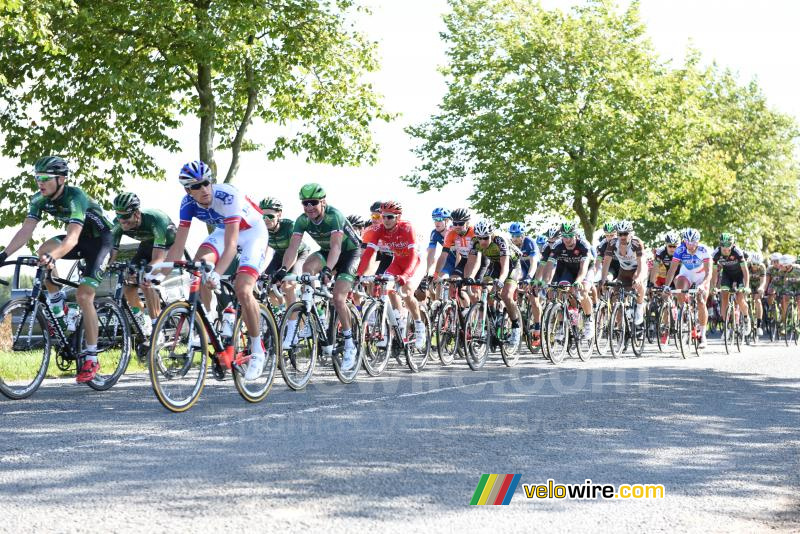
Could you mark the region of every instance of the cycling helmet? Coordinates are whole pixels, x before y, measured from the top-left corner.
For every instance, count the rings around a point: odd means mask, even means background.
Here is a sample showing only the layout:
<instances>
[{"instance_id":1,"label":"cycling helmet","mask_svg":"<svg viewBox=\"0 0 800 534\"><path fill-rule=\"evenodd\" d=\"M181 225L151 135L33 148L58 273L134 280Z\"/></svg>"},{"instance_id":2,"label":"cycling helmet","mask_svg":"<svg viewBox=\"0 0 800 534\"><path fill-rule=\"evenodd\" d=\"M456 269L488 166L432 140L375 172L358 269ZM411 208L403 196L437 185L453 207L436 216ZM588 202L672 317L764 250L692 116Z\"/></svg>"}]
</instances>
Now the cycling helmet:
<instances>
[{"instance_id":1,"label":"cycling helmet","mask_svg":"<svg viewBox=\"0 0 800 534\"><path fill-rule=\"evenodd\" d=\"M349 215L346 220L355 228L365 228L369 224L366 220L361 217L357 215Z\"/></svg>"},{"instance_id":2,"label":"cycling helmet","mask_svg":"<svg viewBox=\"0 0 800 534\"><path fill-rule=\"evenodd\" d=\"M398 215L402 214L403 209L401 203L397 201L390 200L385 202L381 205L380 210L383 213L389 213Z\"/></svg>"},{"instance_id":3,"label":"cycling helmet","mask_svg":"<svg viewBox=\"0 0 800 534\"><path fill-rule=\"evenodd\" d=\"M260 201L259 206L260 210L265 210L269 209L277 211L282 211L283 206L281 201L273 197L267 197Z\"/></svg>"},{"instance_id":4,"label":"cycling helmet","mask_svg":"<svg viewBox=\"0 0 800 534\"><path fill-rule=\"evenodd\" d=\"M684 241L691 242L700 242L701 235L699 231L695 229L691 228L687 228L683 233L682 237Z\"/></svg>"},{"instance_id":5,"label":"cycling helmet","mask_svg":"<svg viewBox=\"0 0 800 534\"><path fill-rule=\"evenodd\" d=\"M113 209L120 214L127 214L132 213L140 209L140 200L136 194L127 192L125 192L116 196L113 202Z\"/></svg>"},{"instance_id":6,"label":"cycling helmet","mask_svg":"<svg viewBox=\"0 0 800 534\"><path fill-rule=\"evenodd\" d=\"M633 232L633 223L628 220L621 220L616 223L615 228L617 232L629 232L627 233Z\"/></svg>"},{"instance_id":7,"label":"cycling helmet","mask_svg":"<svg viewBox=\"0 0 800 534\"><path fill-rule=\"evenodd\" d=\"M676 232L668 231L664 236L664 243L667 245L676 245L680 242L680 238Z\"/></svg>"},{"instance_id":8,"label":"cycling helmet","mask_svg":"<svg viewBox=\"0 0 800 534\"><path fill-rule=\"evenodd\" d=\"M43 156L35 162L34 169L34 174L49 174L67 177L69 173L67 162L62 158L58 156Z\"/></svg>"},{"instance_id":9,"label":"cycling helmet","mask_svg":"<svg viewBox=\"0 0 800 534\"><path fill-rule=\"evenodd\" d=\"M371 204L370 208L370 212L375 213L379 213L381 209L381 207L383 203L382 201L376 201Z\"/></svg>"},{"instance_id":10,"label":"cycling helmet","mask_svg":"<svg viewBox=\"0 0 800 534\"><path fill-rule=\"evenodd\" d=\"M770 255L770 261L773 261L780 260L782 254L777 252L775 252Z\"/></svg>"},{"instance_id":11,"label":"cycling helmet","mask_svg":"<svg viewBox=\"0 0 800 534\"><path fill-rule=\"evenodd\" d=\"M616 230L616 224L613 222L607 222L602 226L603 233L614 233Z\"/></svg>"},{"instance_id":12,"label":"cycling helmet","mask_svg":"<svg viewBox=\"0 0 800 534\"><path fill-rule=\"evenodd\" d=\"M730 247L734 245L735 239L733 235L729 233L722 233L719 237L719 243L721 247Z\"/></svg>"},{"instance_id":13,"label":"cycling helmet","mask_svg":"<svg viewBox=\"0 0 800 534\"><path fill-rule=\"evenodd\" d=\"M449 209L443 208L435 208L432 213L432 219L451 219L451 214Z\"/></svg>"},{"instance_id":14,"label":"cycling helmet","mask_svg":"<svg viewBox=\"0 0 800 534\"><path fill-rule=\"evenodd\" d=\"M780 261L780 265L782 266L786 266L794 264L795 260L794 256L787 254L785 254L781 256Z\"/></svg>"},{"instance_id":15,"label":"cycling helmet","mask_svg":"<svg viewBox=\"0 0 800 534\"><path fill-rule=\"evenodd\" d=\"M576 237L576 228L572 223L566 222L562 224L560 229L561 237L566 238L572 238Z\"/></svg>"},{"instance_id":16,"label":"cycling helmet","mask_svg":"<svg viewBox=\"0 0 800 534\"><path fill-rule=\"evenodd\" d=\"M480 220L475 224L474 231L476 237L487 237L491 235L494 229L491 223L484 220Z\"/></svg>"},{"instance_id":17,"label":"cycling helmet","mask_svg":"<svg viewBox=\"0 0 800 534\"><path fill-rule=\"evenodd\" d=\"M547 242L547 237L544 235L538 235L535 241L537 246L544 246Z\"/></svg>"},{"instance_id":18,"label":"cycling helmet","mask_svg":"<svg viewBox=\"0 0 800 534\"><path fill-rule=\"evenodd\" d=\"M185 187L189 187L192 185L206 181L213 182L213 177L210 167L205 163L199 160L195 160L184 165L181 170L178 178L180 183Z\"/></svg>"},{"instance_id":19,"label":"cycling helmet","mask_svg":"<svg viewBox=\"0 0 800 534\"><path fill-rule=\"evenodd\" d=\"M299 198L302 202L302 200L320 200L326 198L326 193L322 186L316 183L309 183L302 186L299 194Z\"/></svg>"},{"instance_id":20,"label":"cycling helmet","mask_svg":"<svg viewBox=\"0 0 800 534\"><path fill-rule=\"evenodd\" d=\"M763 262L763 258L761 254L761 253L754 251L749 254L748 261L751 264L762 264Z\"/></svg>"},{"instance_id":21,"label":"cycling helmet","mask_svg":"<svg viewBox=\"0 0 800 534\"><path fill-rule=\"evenodd\" d=\"M513 236L520 237L524 234L524 229L522 223L515 222L510 225L509 229L509 233Z\"/></svg>"},{"instance_id":22,"label":"cycling helmet","mask_svg":"<svg viewBox=\"0 0 800 534\"><path fill-rule=\"evenodd\" d=\"M452 211L451 216L453 221L465 222L470 220L471 216L470 211L464 208L459 208Z\"/></svg>"},{"instance_id":23,"label":"cycling helmet","mask_svg":"<svg viewBox=\"0 0 800 534\"><path fill-rule=\"evenodd\" d=\"M562 236L561 235L561 230L560 226L556 226L549 228L546 235L548 240L552 240L557 239Z\"/></svg>"}]
</instances>

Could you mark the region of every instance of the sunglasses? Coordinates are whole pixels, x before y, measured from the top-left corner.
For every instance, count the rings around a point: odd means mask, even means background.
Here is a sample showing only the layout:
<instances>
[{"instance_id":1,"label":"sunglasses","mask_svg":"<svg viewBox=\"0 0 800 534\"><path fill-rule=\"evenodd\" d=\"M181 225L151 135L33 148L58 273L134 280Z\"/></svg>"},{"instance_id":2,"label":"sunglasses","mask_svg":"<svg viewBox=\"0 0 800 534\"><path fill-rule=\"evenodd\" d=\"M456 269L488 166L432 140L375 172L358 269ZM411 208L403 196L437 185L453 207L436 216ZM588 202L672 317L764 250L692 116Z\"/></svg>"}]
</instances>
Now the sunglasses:
<instances>
[{"instance_id":1,"label":"sunglasses","mask_svg":"<svg viewBox=\"0 0 800 534\"><path fill-rule=\"evenodd\" d=\"M311 199L309 200L303 200L301 203L303 207L305 207L316 206L320 204L320 200L316 199Z\"/></svg>"},{"instance_id":2,"label":"sunglasses","mask_svg":"<svg viewBox=\"0 0 800 534\"><path fill-rule=\"evenodd\" d=\"M629 232L618 232L617 235L621 237L628 236L629 234Z\"/></svg>"},{"instance_id":3,"label":"sunglasses","mask_svg":"<svg viewBox=\"0 0 800 534\"><path fill-rule=\"evenodd\" d=\"M196 191L209 186L211 182L207 181L203 181L203 182L191 185L187 188L193 191Z\"/></svg>"},{"instance_id":4,"label":"sunglasses","mask_svg":"<svg viewBox=\"0 0 800 534\"><path fill-rule=\"evenodd\" d=\"M42 173L40 174L35 174L34 177L36 182L40 183L49 181L61 175L51 174Z\"/></svg>"},{"instance_id":5,"label":"sunglasses","mask_svg":"<svg viewBox=\"0 0 800 534\"><path fill-rule=\"evenodd\" d=\"M123 213L117 212L116 214L118 219L123 220L128 220L132 218L134 216L135 212L127 213Z\"/></svg>"},{"instance_id":6,"label":"sunglasses","mask_svg":"<svg viewBox=\"0 0 800 534\"><path fill-rule=\"evenodd\" d=\"M565 240L570 240L575 239L575 236L573 235L562 235L562 238Z\"/></svg>"},{"instance_id":7,"label":"sunglasses","mask_svg":"<svg viewBox=\"0 0 800 534\"><path fill-rule=\"evenodd\" d=\"M522 238L523 236L523 234L511 234L512 238Z\"/></svg>"},{"instance_id":8,"label":"sunglasses","mask_svg":"<svg viewBox=\"0 0 800 534\"><path fill-rule=\"evenodd\" d=\"M274 214L263 214L264 218L271 220L274 220L276 217L276 215Z\"/></svg>"},{"instance_id":9,"label":"sunglasses","mask_svg":"<svg viewBox=\"0 0 800 534\"><path fill-rule=\"evenodd\" d=\"M466 225L466 221L453 221L453 226L462 227Z\"/></svg>"},{"instance_id":10,"label":"sunglasses","mask_svg":"<svg viewBox=\"0 0 800 534\"><path fill-rule=\"evenodd\" d=\"M686 244L692 246L696 246L700 243L696 241L687 241Z\"/></svg>"},{"instance_id":11,"label":"sunglasses","mask_svg":"<svg viewBox=\"0 0 800 534\"><path fill-rule=\"evenodd\" d=\"M448 220L444 218L433 218L433 221L436 222L442 222Z\"/></svg>"},{"instance_id":12,"label":"sunglasses","mask_svg":"<svg viewBox=\"0 0 800 534\"><path fill-rule=\"evenodd\" d=\"M490 236L480 236L477 238L481 241L486 241L490 240Z\"/></svg>"},{"instance_id":13,"label":"sunglasses","mask_svg":"<svg viewBox=\"0 0 800 534\"><path fill-rule=\"evenodd\" d=\"M397 216L398 215L392 214L383 214L380 216L384 219L389 220L394 220Z\"/></svg>"},{"instance_id":14,"label":"sunglasses","mask_svg":"<svg viewBox=\"0 0 800 534\"><path fill-rule=\"evenodd\" d=\"M675 248L678 246L675 244L667 244L666 247L669 248Z\"/></svg>"}]
</instances>

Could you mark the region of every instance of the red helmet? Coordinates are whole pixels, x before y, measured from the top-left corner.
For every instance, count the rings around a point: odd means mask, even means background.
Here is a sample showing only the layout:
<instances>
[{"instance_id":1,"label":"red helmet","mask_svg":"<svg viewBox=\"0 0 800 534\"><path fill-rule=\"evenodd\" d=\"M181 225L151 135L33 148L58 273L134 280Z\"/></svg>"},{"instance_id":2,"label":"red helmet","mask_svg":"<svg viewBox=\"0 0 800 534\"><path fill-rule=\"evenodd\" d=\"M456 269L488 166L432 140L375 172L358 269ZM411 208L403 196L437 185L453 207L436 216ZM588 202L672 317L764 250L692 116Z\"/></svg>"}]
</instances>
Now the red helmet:
<instances>
[{"instance_id":1,"label":"red helmet","mask_svg":"<svg viewBox=\"0 0 800 534\"><path fill-rule=\"evenodd\" d=\"M398 215L402 214L402 206L399 202L395 201L385 201L381 206L381 213L390 213Z\"/></svg>"}]
</instances>

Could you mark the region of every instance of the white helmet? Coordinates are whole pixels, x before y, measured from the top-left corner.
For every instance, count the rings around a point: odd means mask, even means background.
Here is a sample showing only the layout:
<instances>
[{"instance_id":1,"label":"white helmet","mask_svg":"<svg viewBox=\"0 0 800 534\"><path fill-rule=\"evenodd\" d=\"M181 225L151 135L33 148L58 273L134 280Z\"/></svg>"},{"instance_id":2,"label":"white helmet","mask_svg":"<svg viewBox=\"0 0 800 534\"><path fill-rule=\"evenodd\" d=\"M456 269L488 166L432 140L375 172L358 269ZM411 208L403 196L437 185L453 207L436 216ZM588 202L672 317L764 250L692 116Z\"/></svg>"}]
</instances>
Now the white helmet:
<instances>
[{"instance_id":1,"label":"white helmet","mask_svg":"<svg viewBox=\"0 0 800 534\"><path fill-rule=\"evenodd\" d=\"M754 251L749 254L749 256L748 260L750 264L762 264L763 262L763 258L761 254L761 253Z\"/></svg>"},{"instance_id":2,"label":"white helmet","mask_svg":"<svg viewBox=\"0 0 800 534\"><path fill-rule=\"evenodd\" d=\"M485 220L479 220L474 227L474 233L476 237L487 237L491 235L494 230L492 224Z\"/></svg>"},{"instance_id":3,"label":"white helmet","mask_svg":"<svg viewBox=\"0 0 800 534\"><path fill-rule=\"evenodd\" d=\"M795 257L791 255L787 254L781 256L780 261L780 265L785 266L792 265L795 261Z\"/></svg>"},{"instance_id":4,"label":"white helmet","mask_svg":"<svg viewBox=\"0 0 800 534\"><path fill-rule=\"evenodd\" d=\"M781 259L782 255L782 254L777 252L773 252L770 256L770 261L777 261Z\"/></svg>"}]
</instances>

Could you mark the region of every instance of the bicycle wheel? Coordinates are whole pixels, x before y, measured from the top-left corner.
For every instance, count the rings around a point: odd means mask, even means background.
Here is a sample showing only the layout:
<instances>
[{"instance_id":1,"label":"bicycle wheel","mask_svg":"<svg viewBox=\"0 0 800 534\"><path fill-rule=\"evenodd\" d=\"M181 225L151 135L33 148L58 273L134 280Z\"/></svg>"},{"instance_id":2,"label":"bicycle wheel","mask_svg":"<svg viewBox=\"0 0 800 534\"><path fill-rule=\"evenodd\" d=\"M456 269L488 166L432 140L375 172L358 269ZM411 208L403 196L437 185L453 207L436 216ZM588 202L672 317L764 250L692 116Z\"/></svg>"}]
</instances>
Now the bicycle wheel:
<instances>
[{"instance_id":1,"label":"bicycle wheel","mask_svg":"<svg viewBox=\"0 0 800 534\"><path fill-rule=\"evenodd\" d=\"M361 362L363 354L363 346L361 333L362 325L360 314L352 303L348 303L352 335L352 339L356 345L356 354L354 362L351 367L345 369L342 365L345 339L342 333L341 323L339 323L337 330L337 338L336 347L332 359L334 370L340 382L347 384L352 383L356 378L361 367Z\"/></svg>"},{"instance_id":2,"label":"bicycle wheel","mask_svg":"<svg viewBox=\"0 0 800 534\"><path fill-rule=\"evenodd\" d=\"M733 316L733 320L734 334L733 338L736 351L740 353L743 335L743 320L738 305L734 305Z\"/></svg>"},{"instance_id":3,"label":"bicycle wheel","mask_svg":"<svg viewBox=\"0 0 800 534\"><path fill-rule=\"evenodd\" d=\"M455 303L451 301L441 307L437 315L436 327L435 331L438 338L436 345L438 354L443 366L447 366L453 363L459 347L460 332L458 313L458 308Z\"/></svg>"},{"instance_id":4,"label":"bicycle wheel","mask_svg":"<svg viewBox=\"0 0 800 534\"><path fill-rule=\"evenodd\" d=\"M680 349L681 354L684 359L688 358L694 332L693 331L694 326L692 320L690 308L688 304L684 304L679 311L678 320L678 327L676 333L676 342Z\"/></svg>"},{"instance_id":5,"label":"bicycle wheel","mask_svg":"<svg viewBox=\"0 0 800 534\"><path fill-rule=\"evenodd\" d=\"M627 327L633 352L636 357L641 357L643 354L645 345L647 338L646 329L647 331L647 319L642 323L636 326L635 320L631 320Z\"/></svg>"},{"instance_id":6,"label":"bicycle wheel","mask_svg":"<svg viewBox=\"0 0 800 534\"><path fill-rule=\"evenodd\" d=\"M550 356L549 345L546 341L548 338L548 330L549 318L554 307L551 303L544 308L541 317L541 329L540 344L543 356L546 360L551 361Z\"/></svg>"},{"instance_id":7,"label":"bicycle wheel","mask_svg":"<svg viewBox=\"0 0 800 534\"><path fill-rule=\"evenodd\" d=\"M778 306L778 301L769 306L766 314L769 331L769 341L775 343L779 338L780 322Z\"/></svg>"},{"instance_id":8,"label":"bicycle wheel","mask_svg":"<svg viewBox=\"0 0 800 534\"><path fill-rule=\"evenodd\" d=\"M41 303L36 307L32 306L29 299L23 298L9 301L0 310L0 392L10 399L17 400L27 398L38 389L46 376L51 354L51 340L47 320L41 309Z\"/></svg>"},{"instance_id":9,"label":"bicycle wheel","mask_svg":"<svg viewBox=\"0 0 800 534\"><path fill-rule=\"evenodd\" d=\"M796 329L795 307L793 302L789 302L785 314L783 327L784 329L784 341L786 346L789 346L796 338L795 328Z\"/></svg>"},{"instance_id":10,"label":"bicycle wheel","mask_svg":"<svg viewBox=\"0 0 800 534\"><path fill-rule=\"evenodd\" d=\"M292 390L299 390L305 388L311 379L317 360L318 337L317 324L313 317L306 311L305 302L297 301L288 307L281 323L279 331L279 338L281 342L281 355L278 359L278 364L285 381ZM295 318L294 329L289 344L285 343L289 333L289 322L293 316Z\"/></svg>"},{"instance_id":11,"label":"bicycle wheel","mask_svg":"<svg viewBox=\"0 0 800 534\"><path fill-rule=\"evenodd\" d=\"M585 362L591 359L596 341L592 338L584 338L583 335L585 321L592 321L596 319L592 318L585 318L582 312L579 315L579 322L576 328L575 336L576 340L578 355L581 360Z\"/></svg>"},{"instance_id":12,"label":"bicycle wheel","mask_svg":"<svg viewBox=\"0 0 800 534\"><path fill-rule=\"evenodd\" d=\"M521 343L521 337L515 345L510 342L511 330L511 319L506 309L502 313L502 325L497 335L500 346L502 359L507 367L513 367L519 362Z\"/></svg>"},{"instance_id":13,"label":"bicycle wheel","mask_svg":"<svg viewBox=\"0 0 800 534\"><path fill-rule=\"evenodd\" d=\"M645 331L647 342L650 344L656 344L656 340L658 333L658 327L659 307L656 301L648 302L645 317L644 329Z\"/></svg>"},{"instance_id":14,"label":"bicycle wheel","mask_svg":"<svg viewBox=\"0 0 800 534\"><path fill-rule=\"evenodd\" d=\"M734 311L733 298L729 298L729 305L727 308L726 316L723 322L723 326L722 335L726 354L730 354L734 344L734 339L736 335L735 315Z\"/></svg>"},{"instance_id":15,"label":"bicycle wheel","mask_svg":"<svg viewBox=\"0 0 800 534\"><path fill-rule=\"evenodd\" d=\"M263 369L258 378L249 381L245 379L245 374L249 364L250 333L243 318L240 314L233 331L233 350L234 354L233 367L233 377L236 388L240 395L247 401L253 403L260 402L266 398L269 393L274 382L277 366L277 356L279 343L278 331L273 314L265 304L259 302L259 324L261 340L266 358Z\"/></svg>"},{"instance_id":16,"label":"bicycle wheel","mask_svg":"<svg viewBox=\"0 0 800 534\"><path fill-rule=\"evenodd\" d=\"M424 369L430 356L431 349L430 324L430 320L427 314L424 310L420 309L420 314L424 327L424 343L422 349L417 348L416 343L417 336L421 333L416 332L415 322L409 312L408 316L406 330L409 336L410 342L407 346L407 365L412 372L419 372Z\"/></svg>"},{"instance_id":17,"label":"bicycle wheel","mask_svg":"<svg viewBox=\"0 0 800 534\"><path fill-rule=\"evenodd\" d=\"M609 343L612 355L615 359L621 357L625 347L626 324L625 313L625 306L623 301L617 301L612 308L609 324Z\"/></svg>"},{"instance_id":18,"label":"bicycle wheel","mask_svg":"<svg viewBox=\"0 0 800 534\"><path fill-rule=\"evenodd\" d=\"M597 350L598 355L602 356L606 354L610 345L610 332L609 328L610 324L609 320L610 312L609 314L610 306L605 302L601 302L595 313L595 347Z\"/></svg>"},{"instance_id":19,"label":"bicycle wheel","mask_svg":"<svg viewBox=\"0 0 800 534\"><path fill-rule=\"evenodd\" d=\"M153 339L159 339L159 335L163 335L164 344L152 344L148 355L149 371L152 387L157 398L164 407L173 412L184 412L193 406L199 398L204 387L208 364L208 347L207 336L198 313L192 317L190 304L185 301L178 301L167 306L162 311L153 330Z\"/></svg>"},{"instance_id":20,"label":"bicycle wheel","mask_svg":"<svg viewBox=\"0 0 800 534\"><path fill-rule=\"evenodd\" d=\"M483 367L487 359L489 348L489 339L488 318L485 312L483 303L479 302L472 305L468 311L465 322L465 345L467 349L467 363L472 370L476 371Z\"/></svg>"},{"instance_id":21,"label":"bicycle wheel","mask_svg":"<svg viewBox=\"0 0 800 534\"><path fill-rule=\"evenodd\" d=\"M674 329L672 318L674 308L670 302L665 302L661 304L658 312L656 341L659 351L665 352L668 347L672 332L673 327Z\"/></svg>"},{"instance_id":22,"label":"bicycle wheel","mask_svg":"<svg viewBox=\"0 0 800 534\"><path fill-rule=\"evenodd\" d=\"M111 299L104 298L95 300L95 305L98 321L98 329L97 352L100 367L94 379L87 383L91 388L100 391L105 391L112 387L126 371L129 363L131 354L130 350L131 346L129 326L119 305ZM83 347L85 343L84 317L82 316L76 330L78 338L78 347Z\"/></svg>"},{"instance_id":23,"label":"bicycle wheel","mask_svg":"<svg viewBox=\"0 0 800 534\"><path fill-rule=\"evenodd\" d=\"M555 305L548 316L547 323L547 335L545 339L550 357L551 362L555 364L560 364L566 356L568 347L570 342L570 327L569 318L566 310L566 306L560 305Z\"/></svg>"},{"instance_id":24,"label":"bicycle wheel","mask_svg":"<svg viewBox=\"0 0 800 534\"><path fill-rule=\"evenodd\" d=\"M375 377L383 373L387 366L393 339L393 331L390 327L383 305L380 301L375 301L367 307L363 315L362 342L364 355L361 363L369 375Z\"/></svg>"}]
</instances>

